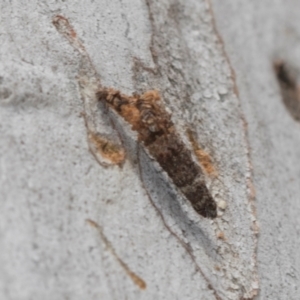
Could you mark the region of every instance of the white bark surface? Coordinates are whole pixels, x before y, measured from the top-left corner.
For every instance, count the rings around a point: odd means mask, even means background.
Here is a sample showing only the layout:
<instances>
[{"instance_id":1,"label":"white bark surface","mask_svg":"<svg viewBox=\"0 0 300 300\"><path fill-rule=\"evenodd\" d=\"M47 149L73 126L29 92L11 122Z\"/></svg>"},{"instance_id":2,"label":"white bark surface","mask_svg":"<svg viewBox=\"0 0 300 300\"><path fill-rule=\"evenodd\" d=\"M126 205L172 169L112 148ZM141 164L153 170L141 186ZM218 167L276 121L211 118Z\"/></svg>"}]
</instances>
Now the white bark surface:
<instances>
[{"instance_id":1,"label":"white bark surface","mask_svg":"<svg viewBox=\"0 0 300 300\"><path fill-rule=\"evenodd\" d=\"M300 242L299 231L300 124L293 120L283 104L272 66L274 57L281 57L300 70L300 20L297 14L300 8L298 1L244 1L146 0L100 1L3 1L0 5L0 220L0 299L253 299L299 299ZM183 140L191 148L186 133L188 128L193 130L197 142L211 157L217 176L206 176L207 183L219 207L218 217L212 221L199 216L183 198L158 165L138 142L127 124L114 114L97 105L95 93L100 83L104 86L113 87L127 94L155 89L160 91L163 103L172 114L172 118ZM95 153L87 134L92 132L121 142L127 157L122 166L103 166L99 153ZM67 18L85 49L72 47L73 34L67 41L62 31L56 29L52 22L57 14Z\"/></svg>"},{"instance_id":2,"label":"white bark surface","mask_svg":"<svg viewBox=\"0 0 300 300\"><path fill-rule=\"evenodd\" d=\"M260 299L299 299L299 278L300 262L299 245L300 177L300 124L293 120L284 106L279 92L279 88L272 71L272 59L279 57L293 65L299 72L300 62L300 20L297 13L300 8L300 1L263 1L259 3L239 1L231 1L231 5L226 5L220 1L214 1L214 9L218 27L226 45L226 49L236 73L237 85L239 89L242 108L248 123L249 140L251 147L251 156L256 194L256 207L260 230L257 253L260 282ZM222 17L230 14L230 20Z\"/></svg>"}]
</instances>

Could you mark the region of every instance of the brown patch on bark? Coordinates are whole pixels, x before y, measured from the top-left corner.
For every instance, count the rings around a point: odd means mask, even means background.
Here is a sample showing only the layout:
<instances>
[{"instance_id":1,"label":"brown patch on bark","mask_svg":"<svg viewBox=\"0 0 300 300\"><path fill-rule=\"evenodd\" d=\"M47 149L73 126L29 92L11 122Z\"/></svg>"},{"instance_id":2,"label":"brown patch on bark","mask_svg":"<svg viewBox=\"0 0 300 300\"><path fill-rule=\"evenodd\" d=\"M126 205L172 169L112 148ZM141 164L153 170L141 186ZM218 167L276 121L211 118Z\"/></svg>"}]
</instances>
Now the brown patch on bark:
<instances>
[{"instance_id":1,"label":"brown patch on bark","mask_svg":"<svg viewBox=\"0 0 300 300\"><path fill-rule=\"evenodd\" d=\"M187 132L187 134L192 146L197 159L204 170L209 176L214 176L214 177L218 175L214 165L213 166L212 160L209 154L200 147L195 138L194 135L190 129L188 129Z\"/></svg>"},{"instance_id":2,"label":"brown patch on bark","mask_svg":"<svg viewBox=\"0 0 300 300\"><path fill-rule=\"evenodd\" d=\"M125 158L125 152L123 148L121 146L114 144L103 137L97 134L90 132L89 132L88 136L89 140L93 145L93 146L98 153L105 159L109 160L112 164L120 164L124 162Z\"/></svg>"},{"instance_id":3,"label":"brown patch on bark","mask_svg":"<svg viewBox=\"0 0 300 300\"><path fill-rule=\"evenodd\" d=\"M217 233L217 238L225 241L226 240L224 232L221 231Z\"/></svg>"},{"instance_id":4,"label":"brown patch on bark","mask_svg":"<svg viewBox=\"0 0 300 300\"><path fill-rule=\"evenodd\" d=\"M165 110L160 102L160 97L158 91L148 91L141 95L135 94L132 96L127 96L114 89L102 88L97 93L99 101L104 101L129 123L130 123L133 130L137 131L138 135L138 140L147 148L149 152L157 161L173 182L190 202L195 210L204 217L213 218L217 217L217 207L215 202L205 184L204 175L201 169L193 160L190 152L181 140L172 121L169 113Z\"/></svg>"},{"instance_id":5,"label":"brown patch on bark","mask_svg":"<svg viewBox=\"0 0 300 300\"><path fill-rule=\"evenodd\" d=\"M221 270L220 266L216 265L215 264L214 268L216 271L220 271Z\"/></svg>"},{"instance_id":6,"label":"brown patch on bark","mask_svg":"<svg viewBox=\"0 0 300 300\"><path fill-rule=\"evenodd\" d=\"M52 20L53 25L55 26L57 30L67 38L70 43L76 45L77 49L81 51L85 51L85 49L83 45L78 39L76 32L70 24L67 18L64 17L60 15L56 15Z\"/></svg>"}]
</instances>

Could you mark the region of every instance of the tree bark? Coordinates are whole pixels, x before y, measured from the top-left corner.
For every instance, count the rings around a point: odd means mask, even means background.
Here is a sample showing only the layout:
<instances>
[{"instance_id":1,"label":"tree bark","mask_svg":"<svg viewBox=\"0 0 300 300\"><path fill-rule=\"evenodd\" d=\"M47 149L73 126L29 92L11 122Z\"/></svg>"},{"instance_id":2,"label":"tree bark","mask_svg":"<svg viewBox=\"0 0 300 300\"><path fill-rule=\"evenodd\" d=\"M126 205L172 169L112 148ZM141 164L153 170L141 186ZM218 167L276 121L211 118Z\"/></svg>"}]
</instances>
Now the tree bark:
<instances>
[{"instance_id":1,"label":"tree bark","mask_svg":"<svg viewBox=\"0 0 300 300\"><path fill-rule=\"evenodd\" d=\"M0 209L1 213L0 242L0 299L285 299L299 299L299 218L300 134L299 125L300 23L297 13L300 6L297 0L252 2L208 0L140 0L128 1L103 0L89 2L3 1L0 5L0 140ZM189 175L181 158L178 174L165 169L159 158L163 151L155 153L142 140L132 110L120 113L118 104L111 105L98 99L99 91L112 88L125 101L144 101L143 110L153 106L145 97L154 94L176 137L178 148L183 149L191 167L199 173L196 178L217 208L217 218L208 219L202 210L199 215L188 200L190 186L181 187Z\"/></svg>"}]
</instances>

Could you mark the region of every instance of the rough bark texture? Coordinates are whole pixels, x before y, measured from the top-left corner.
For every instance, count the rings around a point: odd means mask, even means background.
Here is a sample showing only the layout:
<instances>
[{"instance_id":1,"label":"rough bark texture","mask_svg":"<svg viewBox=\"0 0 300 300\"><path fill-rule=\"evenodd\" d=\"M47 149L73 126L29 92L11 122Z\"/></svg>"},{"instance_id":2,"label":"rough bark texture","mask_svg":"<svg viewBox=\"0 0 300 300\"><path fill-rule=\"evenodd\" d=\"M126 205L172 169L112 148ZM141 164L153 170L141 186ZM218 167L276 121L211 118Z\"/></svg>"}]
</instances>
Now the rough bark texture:
<instances>
[{"instance_id":1,"label":"rough bark texture","mask_svg":"<svg viewBox=\"0 0 300 300\"><path fill-rule=\"evenodd\" d=\"M300 244L299 233L300 124L296 110L290 107L299 107L300 41L299 0L273 1L169 0L102 0L98 1L3 1L0 5L0 226L0 299L238 299L299 299ZM201 217L193 209L127 123L108 107L98 102L96 94L100 87L112 87L127 95L142 94L150 90L158 90L181 140L193 155L192 160L203 172L203 179L218 207L218 217L212 220ZM286 66L284 80L274 70L279 61Z\"/></svg>"}]
</instances>

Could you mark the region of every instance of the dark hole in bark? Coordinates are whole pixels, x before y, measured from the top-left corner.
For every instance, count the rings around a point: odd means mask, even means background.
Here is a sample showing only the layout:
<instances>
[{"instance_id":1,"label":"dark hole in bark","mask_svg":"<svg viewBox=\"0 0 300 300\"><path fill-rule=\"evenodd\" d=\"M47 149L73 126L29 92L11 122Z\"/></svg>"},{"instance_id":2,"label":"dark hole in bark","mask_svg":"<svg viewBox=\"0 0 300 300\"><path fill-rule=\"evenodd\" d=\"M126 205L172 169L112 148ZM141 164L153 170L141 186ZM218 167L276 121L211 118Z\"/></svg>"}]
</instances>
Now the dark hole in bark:
<instances>
[{"instance_id":1,"label":"dark hole in bark","mask_svg":"<svg viewBox=\"0 0 300 300\"><path fill-rule=\"evenodd\" d=\"M300 121L300 85L297 81L296 75L295 71L290 68L285 62L281 60L274 61L274 68L280 88L283 102L288 111L295 121Z\"/></svg>"}]
</instances>

